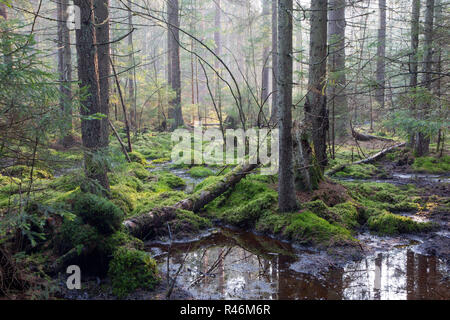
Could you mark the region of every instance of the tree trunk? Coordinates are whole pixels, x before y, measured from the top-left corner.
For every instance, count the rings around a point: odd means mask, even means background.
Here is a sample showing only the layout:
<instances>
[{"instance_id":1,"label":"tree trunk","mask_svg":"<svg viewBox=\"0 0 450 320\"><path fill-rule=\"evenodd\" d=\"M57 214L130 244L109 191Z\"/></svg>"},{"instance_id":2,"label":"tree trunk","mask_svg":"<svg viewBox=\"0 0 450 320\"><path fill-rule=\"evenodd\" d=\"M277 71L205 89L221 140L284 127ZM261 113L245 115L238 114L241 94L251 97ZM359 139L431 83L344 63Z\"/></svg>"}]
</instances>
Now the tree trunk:
<instances>
[{"instance_id":1,"label":"tree trunk","mask_svg":"<svg viewBox=\"0 0 450 320\"><path fill-rule=\"evenodd\" d=\"M169 47L170 53L169 57L170 69L170 84L175 93L175 97L170 102L172 111L170 117L173 121L171 128L173 130L184 124L181 106L181 82L180 59L179 36L179 0L168 0L168 17Z\"/></svg>"},{"instance_id":2,"label":"tree trunk","mask_svg":"<svg viewBox=\"0 0 450 320\"><path fill-rule=\"evenodd\" d=\"M200 211L204 206L215 199L226 191L231 189L243 178L259 165L254 164L249 164L237 167L220 181L214 185L196 193L188 198L181 201L170 207L157 208L148 213L129 219L124 222L125 226L132 235L139 238L146 238L152 235L156 229L163 227L167 229L166 222L176 217L176 210L181 209L196 212Z\"/></svg>"},{"instance_id":3,"label":"tree trunk","mask_svg":"<svg viewBox=\"0 0 450 320\"><path fill-rule=\"evenodd\" d=\"M410 66L410 88L413 93L417 87L418 73L418 56L419 36L419 32L420 4L420 0L412 0L411 29L411 43ZM415 147L415 133L410 131L408 145L411 149ZM412 115L416 116L416 106L414 100L411 106Z\"/></svg>"},{"instance_id":4,"label":"tree trunk","mask_svg":"<svg viewBox=\"0 0 450 320\"><path fill-rule=\"evenodd\" d=\"M386 37L386 0L379 0L379 23L378 36L377 59L376 79L377 85L376 94L375 98L380 108L384 108L385 79L385 59Z\"/></svg>"},{"instance_id":5,"label":"tree trunk","mask_svg":"<svg viewBox=\"0 0 450 320\"><path fill-rule=\"evenodd\" d=\"M272 0L272 18L271 22L272 32L272 97L271 120L272 125L277 122L278 115L277 94L278 96L277 87L277 81L278 59L277 47L278 33L278 25L277 0Z\"/></svg>"},{"instance_id":6,"label":"tree trunk","mask_svg":"<svg viewBox=\"0 0 450 320\"><path fill-rule=\"evenodd\" d=\"M95 154L100 152L103 145L105 130L102 129L102 120L98 119L86 119L86 117L102 112L101 108L99 86L99 75L97 53L96 46L96 36L94 24L94 13L93 0L75 0L74 4L80 8L81 29L76 30L76 43L78 63L78 76L80 84L80 88L87 88L88 94L81 101L83 107L79 110L82 116L81 125L82 137L83 145L86 149L84 154L85 160L85 169L87 177L98 181L103 188L109 189L109 185L106 166L103 161L97 160Z\"/></svg>"},{"instance_id":7,"label":"tree trunk","mask_svg":"<svg viewBox=\"0 0 450 320\"><path fill-rule=\"evenodd\" d=\"M262 56L262 65L263 63L262 69L261 92L261 106L265 103L269 96L269 67L268 65L270 49L266 44L264 44ZM270 14L270 0L263 0L263 9L262 14L263 24L266 24L268 22L266 17ZM264 37L265 39L265 34Z\"/></svg>"},{"instance_id":8,"label":"tree trunk","mask_svg":"<svg viewBox=\"0 0 450 320\"><path fill-rule=\"evenodd\" d=\"M328 25L329 29L328 33L329 49L330 54L329 59L329 69L332 82L328 84L328 103L332 105L332 126L331 131L334 144L334 137L348 136L350 132L349 127L349 116L347 98L345 91L346 82L345 67L345 29L346 25L345 14L345 0L329 0L329 4L330 8Z\"/></svg>"},{"instance_id":9,"label":"tree trunk","mask_svg":"<svg viewBox=\"0 0 450 320\"><path fill-rule=\"evenodd\" d=\"M12 58L10 54L8 54L12 51L8 39L6 39L6 33L2 33L2 43L4 54L4 61L5 65L11 65L12 63ZM2 3L0 3L0 17L2 17L6 22L8 19L8 13L6 4Z\"/></svg>"},{"instance_id":10,"label":"tree trunk","mask_svg":"<svg viewBox=\"0 0 450 320\"><path fill-rule=\"evenodd\" d=\"M311 135L316 159L321 168L322 172L327 164L326 141L328 126L328 115L326 107L326 97L323 93L326 74L327 40L327 0L311 0L310 52L308 92L304 108L306 122L309 127L309 131Z\"/></svg>"},{"instance_id":11,"label":"tree trunk","mask_svg":"<svg viewBox=\"0 0 450 320\"><path fill-rule=\"evenodd\" d=\"M98 63L99 75L100 105L101 113L105 115L106 117L102 119L102 130L104 131L102 135L103 140L101 141L102 147L108 146L109 140L109 105L110 101L109 98L110 94L109 89L110 73L110 32L109 9L109 0L95 0L94 3L95 7L96 31Z\"/></svg>"},{"instance_id":12,"label":"tree trunk","mask_svg":"<svg viewBox=\"0 0 450 320\"><path fill-rule=\"evenodd\" d=\"M215 29L214 33L215 49L215 54L219 57L221 56L222 52L221 29L221 5L220 0L215 0ZM220 86L220 80L216 73L214 74L215 84L215 93L216 105L221 115L221 110L222 102ZM216 57L214 60L214 68L221 74L219 61Z\"/></svg>"},{"instance_id":13,"label":"tree trunk","mask_svg":"<svg viewBox=\"0 0 450 320\"><path fill-rule=\"evenodd\" d=\"M422 82L424 87L429 90L431 90L431 79L433 52L433 31L434 9L434 0L427 0L426 3L425 22L424 29L424 49L423 72ZM417 156L424 156L429 153L429 149L430 139L429 135L423 132L418 132L415 151ZM429 111L429 106L422 106L422 110L418 110L418 116L420 120L425 120L426 116Z\"/></svg>"},{"instance_id":14,"label":"tree trunk","mask_svg":"<svg viewBox=\"0 0 450 320\"><path fill-rule=\"evenodd\" d=\"M68 15L67 10L68 10L69 0L61 0L57 2L58 32L58 68L60 83L60 90L61 94L60 99L60 106L65 118L65 126L62 134L63 138L62 142L65 147L70 147L70 133L72 129L72 111L71 106L72 92L71 88L72 74L70 39L70 32L67 26Z\"/></svg>"},{"instance_id":15,"label":"tree trunk","mask_svg":"<svg viewBox=\"0 0 450 320\"><path fill-rule=\"evenodd\" d=\"M129 70L128 79L128 96L130 116L130 125L133 130L136 130L137 126L137 122L136 120L137 116L136 111L135 90L134 67L134 60L133 37L133 33L131 32L133 28L132 7L132 1L128 0L127 4L128 6L128 29L129 27L128 43L129 65L131 69Z\"/></svg>"},{"instance_id":16,"label":"tree trunk","mask_svg":"<svg viewBox=\"0 0 450 320\"><path fill-rule=\"evenodd\" d=\"M278 0L278 51L279 56L278 67L278 103L279 143L279 166L278 189L278 204L280 212L288 212L296 209L296 198L294 184L293 159L292 119L292 22L293 4L292 0Z\"/></svg>"}]
</instances>

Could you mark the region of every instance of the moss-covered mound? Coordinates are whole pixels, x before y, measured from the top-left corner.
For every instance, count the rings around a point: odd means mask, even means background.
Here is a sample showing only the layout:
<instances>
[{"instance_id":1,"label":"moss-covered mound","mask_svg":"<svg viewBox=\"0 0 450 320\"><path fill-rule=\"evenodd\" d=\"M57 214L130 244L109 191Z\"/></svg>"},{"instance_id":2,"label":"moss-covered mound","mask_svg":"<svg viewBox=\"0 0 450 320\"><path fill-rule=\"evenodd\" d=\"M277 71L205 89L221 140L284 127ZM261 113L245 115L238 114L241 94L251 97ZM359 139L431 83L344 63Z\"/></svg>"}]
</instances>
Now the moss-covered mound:
<instances>
[{"instance_id":1,"label":"moss-covered mound","mask_svg":"<svg viewBox=\"0 0 450 320\"><path fill-rule=\"evenodd\" d=\"M157 273L157 268L155 260L147 253L143 251L121 247L119 247L114 253L112 259L109 264L108 274L111 280L113 294L122 299L135 290L140 288L147 290L152 290L159 281Z\"/></svg>"},{"instance_id":2,"label":"moss-covered mound","mask_svg":"<svg viewBox=\"0 0 450 320\"><path fill-rule=\"evenodd\" d=\"M214 174L214 172L210 169L205 167L199 166L195 166L197 167L193 167L187 172L194 178L202 178L210 176Z\"/></svg>"},{"instance_id":3,"label":"moss-covered mound","mask_svg":"<svg viewBox=\"0 0 450 320\"><path fill-rule=\"evenodd\" d=\"M450 155L445 155L439 158L435 157L416 157L412 165L412 169L416 172L426 173L439 174L446 173L450 172Z\"/></svg>"}]
</instances>

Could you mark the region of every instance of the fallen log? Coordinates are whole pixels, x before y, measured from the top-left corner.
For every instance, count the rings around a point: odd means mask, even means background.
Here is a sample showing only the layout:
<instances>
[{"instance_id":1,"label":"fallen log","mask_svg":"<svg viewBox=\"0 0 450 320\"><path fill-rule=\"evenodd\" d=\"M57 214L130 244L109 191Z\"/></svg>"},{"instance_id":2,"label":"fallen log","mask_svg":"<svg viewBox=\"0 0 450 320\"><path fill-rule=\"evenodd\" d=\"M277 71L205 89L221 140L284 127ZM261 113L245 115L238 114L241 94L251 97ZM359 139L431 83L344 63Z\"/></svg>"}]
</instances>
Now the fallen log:
<instances>
[{"instance_id":1,"label":"fallen log","mask_svg":"<svg viewBox=\"0 0 450 320\"><path fill-rule=\"evenodd\" d=\"M367 164L372 163L378 160L384 156L386 154L390 152L394 149L404 147L407 143L403 142L390 147L383 150L369 157L352 163L346 164L341 165L333 169L328 171L325 173L327 176L331 176L344 169L349 166L361 164Z\"/></svg>"},{"instance_id":2,"label":"fallen log","mask_svg":"<svg viewBox=\"0 0 450 320\"><path fill-rule=\"evenodd\" d=\"M358 141L365 141L376 140L392 142L394 140L386 138L385 138L367 134L365 134L355 131L352 127L352 136Z\"/></svg>"},{"instance_id":3,"label":"fallen log","mask_svg":"<svg viewBox=\"0 0 450 320\"><path fill-rule=\"evenodd\" d=\"M124 225L131 235L141 239L145 239L158 234L161 229L167 229L166 223L176 217L176 213L178 209L188 210L190 211L197 212L203 208L204 206L212 201L229 189L234 187L238 182L258 166L257 164L247 164L245 165L236 167L233 171L227 174L218 182L204 189L193 194L186 199L180 201L172 206L156 208L149 212L129 219L123 222Z\"/></svg>"}]
</instances>

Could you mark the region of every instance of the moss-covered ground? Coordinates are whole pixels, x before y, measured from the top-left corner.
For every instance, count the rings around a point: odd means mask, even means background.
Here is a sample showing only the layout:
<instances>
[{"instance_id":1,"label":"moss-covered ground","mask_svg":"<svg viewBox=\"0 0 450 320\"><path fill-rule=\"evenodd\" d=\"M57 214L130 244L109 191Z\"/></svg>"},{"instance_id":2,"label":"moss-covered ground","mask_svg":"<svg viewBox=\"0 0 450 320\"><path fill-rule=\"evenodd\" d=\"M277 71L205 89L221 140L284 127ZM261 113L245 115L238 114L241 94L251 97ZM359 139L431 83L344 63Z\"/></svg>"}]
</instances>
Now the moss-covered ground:
<instances>
[{"instance_id":1,"label":"moss-covered ground","mask_svg":"<svg viewBox=\"0 0 450 320\"><path fill-rule=\"evenodd\" d=\"M27 252L53 252L45 257L62 256L74 248L82 255L83 249L102 257L110 264L107 269L113 282L114 293L121 297L141 286L152 288L158 280L154 262L142 249L142 242L126 234L121 224L123 220L161 207L170 206L187 197L183 189L185 181L168 170L151 170L153 166L170 160L171 135L149 133L134 140L134 152L130 153L131 163L127 163L117 144L112 142L109 177L110 191L104 198L86 192L91 182L85 178L81 164L82 154L78 151L49 151L48 156L59 165L52 169L40 164L31 171L31 167L24 165L11 166L2 170L0 176L0 213L2 225L2 238L7 240L20 226L25 240L22 249ZM413 185L395 186L387 183L355 182L326 183L319 185L319 190L309 193L305 192L298 195L299 210L289 213L278 213L277 206L276 177L260 175L256 173L246 176L233 188L227 191L206 206L200 213L178 210L175 219L169 223L174 235L192 235L219 223L255 231L299 243L325 247L347 244L353 245L358 242L354 237L358 230L367 229L375 233L385 235L428 231L434 227L431 223L420 223L397 213L426 210L427 205ZM194 193L209 187L223 178L232 169L219 170L217 176L209 167L197 166L185 166L186 171L194 178L205 178L194 188ZM445 156L437 162L429 158L416 158L412 168L419 171L448 172L449 158ZM368 178L378 170L374 165L351 166L338 175L359 178ZM333 167L349 160L351 154L344 150L329 166ZM27 204L22 200L29 194ZM333 189L339 187L339 192Z\"/></svg>"}]
</instances>

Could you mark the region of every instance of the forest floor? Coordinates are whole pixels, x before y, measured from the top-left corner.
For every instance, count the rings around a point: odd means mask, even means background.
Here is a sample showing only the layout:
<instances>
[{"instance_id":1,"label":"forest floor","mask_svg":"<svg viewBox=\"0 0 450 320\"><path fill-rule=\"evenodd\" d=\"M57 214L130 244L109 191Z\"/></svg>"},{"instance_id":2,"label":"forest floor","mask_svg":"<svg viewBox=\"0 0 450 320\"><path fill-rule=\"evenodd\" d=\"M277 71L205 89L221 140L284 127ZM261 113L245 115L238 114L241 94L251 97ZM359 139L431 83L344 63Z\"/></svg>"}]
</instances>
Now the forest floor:
<instances>
[{"instance_id":1,"label":"forest floor","mask_svg":"<svg viewBox=\"0 0 450 320\"><path fill-rule=\"evenodd\" d=\"M122 240L127 237L118 232L119 243L137 243L140 250L147 252L156 260L160 281L152 286L152 290L134 289L119 297L130 299L165 299L168 291L167 272L176 280L170 299L209 298L234 297L231 293L224 292L224 279L220 280L218 267L226 277L234 281L236 275L241 275L245 281L231 286L238 298L267 298L268 293L273 298L273 280L271 275L258 282L264 289L251 287L254 269L261 268L261 264L277 267L285 277L284 282L299 286L314 283L314 293L307 292L304 297L319 298L323 292L332 292L345 299L344 292L335 293L337 272L343 272L359 261L377 262L376 254L398 251L399 260L406 260L406 252L414 251L416 258L435 257L447 271L439 275L439 295L450 296L448 288L448 270L450 266L449 193L450 156L417 158L404 148L387 155L375 164L349 166L331 178L325 178L313 192L297 192L300 211L281 215L276 212L276 178L255 173L245 178L234 187L205 207L200 213L180 212L175 220L169 222L171 233L164 231L140 244L133 240ZM199 166L176 166L170 163L170 137L164 134L147 134L134 141L133 163L127 164L120 160L120 152L116 151L111 176L111 201L130 218L157 207L171 205L193 193L201 191L229 172L231 168ZM66 275L62 273L49 279L43 266L55 262L55 241L65 248L82 244L91 238L75 239L64 234L59 225L74 227L63 215L63 222L57 222L60 236L49 241L39 242L37 249L27 248L21 261L35 274L44 275L48 282L45 296L68 299L113 299L117 297L112 277L86 273L83 277L83 290L67 290L65 283ZM43 169L35 184L39 186L36 198L42 205L73 211L73 203L80 194L80 152L55 151L56 155L72 162L54 172L50 178ZM336 159L330 161L329 168L356 160L386 147L386 142L360 142L358 146L350 141L337 149ZM285 289L277 292L278 298L302 298L302 290L296 291ZM5 201L11 201L11 187L4 181L1 190ZM238 269L232 270L233 261L241 261ZM258 280L268 269L257 271ZM50 192L38 191L49 187ZM278 256L276 265L273 258Z\"/></svg>"}]
</instances>

